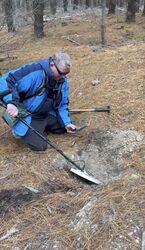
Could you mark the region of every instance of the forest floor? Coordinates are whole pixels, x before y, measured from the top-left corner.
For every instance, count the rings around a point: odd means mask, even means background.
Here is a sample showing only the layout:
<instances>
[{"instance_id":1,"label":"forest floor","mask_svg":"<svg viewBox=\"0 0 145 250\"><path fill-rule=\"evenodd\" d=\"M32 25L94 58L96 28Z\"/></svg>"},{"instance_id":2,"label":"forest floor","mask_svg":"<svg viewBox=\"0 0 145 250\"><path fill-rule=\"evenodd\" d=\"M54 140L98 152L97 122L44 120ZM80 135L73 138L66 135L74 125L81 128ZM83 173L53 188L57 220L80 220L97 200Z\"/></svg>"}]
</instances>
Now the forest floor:
<instances>
[{"instance_id":1,"label":"forest floor","mask_svg":"<svg viewBox=\"0 0 145 250\"><path fill-rule=\"evenodd\" d=\"M14 35L8 34L4 31L0 31L0 58L9 57L0 63L1 74L7 70L38 59L48 57L58 50L62 50L70 53L72 60L72 68L69 77L70 108L95 108L110 104L111 110L110 114L104 113L86 113L72 114L73 122L79 126L88 125L85 129L74 135L65 134L60 136L49 134L48 138L55 143L69 156L86 161L86 169L103 183L97 186L86 182L71 173L66 167L70 165L56 152L50 147L43 153L35 153L29 150L20 140L13 138L10 131L1 137L0 158L0 250L22 250L39 250L43 249L56 250L97 250L136 250L141 248L143 234L145 229L145 92L145 19L137 15L137 22L130 24L125 23L125 16L122 14L113 16L111 15L106 18L106 46L102 48L100 44L100 37L99 20L92 15L88 16L50 22L45 24L45 38L36 40L33 36L33 29L28 27L18 32ZM0 124L0 134L8 128L1 119ZM39 191L35 193L30 187Z\"/></svg>"}]
</instances>

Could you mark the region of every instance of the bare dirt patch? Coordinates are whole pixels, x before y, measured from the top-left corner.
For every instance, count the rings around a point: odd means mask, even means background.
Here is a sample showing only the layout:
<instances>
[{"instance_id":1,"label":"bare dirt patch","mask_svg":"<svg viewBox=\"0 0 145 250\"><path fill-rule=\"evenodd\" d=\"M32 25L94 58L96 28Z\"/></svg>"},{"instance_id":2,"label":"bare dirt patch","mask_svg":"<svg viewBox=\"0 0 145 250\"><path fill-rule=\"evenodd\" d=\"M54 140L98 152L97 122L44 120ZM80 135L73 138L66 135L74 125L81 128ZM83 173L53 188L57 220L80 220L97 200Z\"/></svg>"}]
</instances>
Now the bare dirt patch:
<instances>
[{"instance_id":1,"label":"bare dirt patch","mask_svg":"<svg viewBox=\"0 0 145 250\"><path fill-rule=\"evenodd\" d=\"M139 134L137 131L131 130L113 130L105 129L103 130L99 129L94 131L90 134L88 144L84 150L80 151L80 159L84 160L86 164L86 168L98 179L103 183L106 183L112 179L120 175L124 168L124 161L128 156L132 152L140 147L145 146L145 138L143 134Z\"/></svg>"}]
</instances>

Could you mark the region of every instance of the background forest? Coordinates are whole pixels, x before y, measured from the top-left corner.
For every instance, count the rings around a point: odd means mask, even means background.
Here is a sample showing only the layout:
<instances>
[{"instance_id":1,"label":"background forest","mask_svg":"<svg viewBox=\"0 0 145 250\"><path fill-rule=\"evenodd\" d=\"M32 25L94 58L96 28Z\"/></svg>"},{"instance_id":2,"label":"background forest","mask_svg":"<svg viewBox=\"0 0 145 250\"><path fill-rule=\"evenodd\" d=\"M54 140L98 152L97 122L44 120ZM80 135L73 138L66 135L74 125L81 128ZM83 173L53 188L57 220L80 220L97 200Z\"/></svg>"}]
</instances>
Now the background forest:
<instances>
[{"instance_id":1,"label":"background forest","mask_svg":"<svg viewBox=\"0 0 145 250\"><path fill-rule=\"evenodd\" d=\"M12 32L16 31L18 26L25 26L33 23L34 27L34 33L36 37L43 37L44 35L43 29L44 25L44 22L49 21L48 16L53 15L55 19L59 13L60 14L65 12L69 12L73 10L75 11L79 10L85 13L85 9L86 10L90 8L92 10L92 14L95 14L95 10L102 8L103 16L106 13L111 14L115 14L115 12L121 10L126 12L126 21L131 22L135 21L135 17L138 12L142 9L142 15L145 15L145 4L143 0L139 1L140 0L125 0L127 1L119 0L61 0L39 0L41 1L35 0L0 0L1 20L1 30L6 23L8 32Z\"/></svg>"}]
</instances>

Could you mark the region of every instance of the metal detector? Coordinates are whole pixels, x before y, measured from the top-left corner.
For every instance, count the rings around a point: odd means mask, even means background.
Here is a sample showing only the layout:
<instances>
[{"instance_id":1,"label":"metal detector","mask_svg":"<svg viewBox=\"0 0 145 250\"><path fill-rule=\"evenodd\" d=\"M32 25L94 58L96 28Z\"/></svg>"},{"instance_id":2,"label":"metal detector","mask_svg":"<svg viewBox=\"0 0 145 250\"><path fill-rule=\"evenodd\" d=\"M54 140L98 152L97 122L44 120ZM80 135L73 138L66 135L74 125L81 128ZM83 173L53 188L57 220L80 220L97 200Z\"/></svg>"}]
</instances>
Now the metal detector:
<instances>
[{"instance_id":1,"label":"metal detector","mask_svg":"<svg viewBox=\"0 0 145 250\"><path fill-rule=\"evenodd\" d=\"M102 183L101 182L89 174L85 171L85 162L83 167L81 167L74 161L69 158L58 146L53 143L48 139L47 139L43 136L36 130L30 125L22 118L21 117L20 115L18 118L21 122L22 122L30 129L39 136L45 141L46 141L48 145L49 145L58 152L69 162L74 166L76 167L74 168L69 168L70 171L75 174L93 183L98 185Z\"/></svg>"},{"instance_id":2,"label":"metal detector","mask_svg":"<svg viewBox=\"0 0 145 250\"><path fill-rule=\"evenodd\" d=\"M101 182L89 174L85 171L85 162L82 168L74 161L69 158L58 146L53 143L48 139L47 139L36 130L24 120L21 114L18 116L18 120L25 124L25 125L40 137L48 144L54 149L62 155L66 160L72 164L75 168L69 168L70 171L75 174L87 180L88 181L98 185L102 183ZM0 99L10 92L11 91L7 90L0 94ZM0 106L6 108L6 103L5 105L1 99L0 101Z\"/></svg>"}]
</instances>

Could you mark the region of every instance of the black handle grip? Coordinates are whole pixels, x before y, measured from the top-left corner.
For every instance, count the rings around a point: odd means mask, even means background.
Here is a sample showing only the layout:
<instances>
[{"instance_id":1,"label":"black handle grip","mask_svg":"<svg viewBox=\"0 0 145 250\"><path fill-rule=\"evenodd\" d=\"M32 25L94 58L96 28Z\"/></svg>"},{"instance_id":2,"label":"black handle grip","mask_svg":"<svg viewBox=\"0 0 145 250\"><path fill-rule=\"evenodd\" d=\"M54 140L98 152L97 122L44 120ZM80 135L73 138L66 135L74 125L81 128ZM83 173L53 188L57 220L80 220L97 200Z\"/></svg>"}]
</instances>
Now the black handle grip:
<instances>
[{"instance_id":1,"label":"black handle grip","mask_svg":"<svg viewBox=\"0 0 145 250\"><path fill-rule=\"evenodd\" d=\"M10 89L6 89L8 90L4 90L3 92L0 92L0 99L4 97L6 95L11 93L13 91Z\"/></svg>"},{"instance_id":2,"label":"black handle grip","mask_svg":"<svg viewBox=\"0 0 145 250\"><path fill-rule=\"evenodd\" d=\"M7 108L6 104L0 100L0 106L4 108Z\"/></svg>"},{"instance_id":3,"label":"black handle grip","mask_svg":"<svg viewBox=\"0 0 145 250\"><path fill-rule=\"evenodd\" d=\"M110 110L110 106L107 106L103 108L95 108L94 111L97 112L108 112L109 114Z\"/></svg>"}]
</instances>

